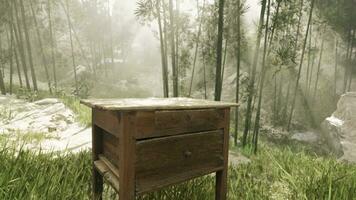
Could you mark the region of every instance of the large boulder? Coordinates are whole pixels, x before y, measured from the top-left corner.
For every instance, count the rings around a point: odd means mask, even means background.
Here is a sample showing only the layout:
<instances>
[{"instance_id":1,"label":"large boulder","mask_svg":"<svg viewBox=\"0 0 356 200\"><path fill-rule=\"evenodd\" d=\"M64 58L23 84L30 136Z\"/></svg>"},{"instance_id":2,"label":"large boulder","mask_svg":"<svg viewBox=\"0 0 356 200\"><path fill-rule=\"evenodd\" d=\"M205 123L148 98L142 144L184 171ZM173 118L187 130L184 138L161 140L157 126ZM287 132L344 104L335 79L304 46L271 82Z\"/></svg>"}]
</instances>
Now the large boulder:
<instances>
[{"instance_id":1,"label":"large boulder","mask_svg":"<svg viewBox=\"0 0 356 200\"><path fill-rule=\"evenodd\" d=\"M26 148L33 149L41 149L41 151L59 151L64 152L68 151L75 152L87 149L91 147L91 129L84 127L75 120L76 117L74 112L67 107L59 99L53 98L48 98L33 102L28 102L24 100L18 99L14 96L4 96L0 95L0 138L6 138L10 141L26 142Z\"/></svg>"},{"instance_id":2,"label":"large boulder","mask_svg":"<svg viewBox=\"0 0 356 200\"><path fill-rule=\"evenodd\" d=\"M333 153L341 159L347 161L352 162L356 162L356 92L350 92L341 96L341 97L337 105L336 111L329 117L325 119L321 126L322 128L322 135L326 140Z\"/></svg>"}]
</instances>

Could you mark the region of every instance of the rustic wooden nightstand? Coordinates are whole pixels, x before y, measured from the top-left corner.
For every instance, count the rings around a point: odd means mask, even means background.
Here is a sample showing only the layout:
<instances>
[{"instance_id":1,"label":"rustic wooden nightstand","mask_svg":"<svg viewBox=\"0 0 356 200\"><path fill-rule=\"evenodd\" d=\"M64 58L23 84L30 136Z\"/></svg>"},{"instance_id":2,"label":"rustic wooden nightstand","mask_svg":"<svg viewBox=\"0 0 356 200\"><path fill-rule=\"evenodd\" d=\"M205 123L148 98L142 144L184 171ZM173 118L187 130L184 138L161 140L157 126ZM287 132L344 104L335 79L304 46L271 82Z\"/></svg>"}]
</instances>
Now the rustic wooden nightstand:
<instances>
[{"instance_id":1,"label":"rustic wooden nightstand","mask_svg":"<svg viewBox=\"0 0 356 200\"><path fill-rule=\"evenodd\" d=\"M92 141L93 163L93 199L101 199L103 188L103 176L119 194L120 200L133 200L138 195L211 173L216 172L216 200L226 200L227 188L228 154L229 138L229 125L230 107L238 105L237 104L185 98L150 98L148 99L102 99L82 100L81 103L92 108Z\"/></svg>"}]
</instances>

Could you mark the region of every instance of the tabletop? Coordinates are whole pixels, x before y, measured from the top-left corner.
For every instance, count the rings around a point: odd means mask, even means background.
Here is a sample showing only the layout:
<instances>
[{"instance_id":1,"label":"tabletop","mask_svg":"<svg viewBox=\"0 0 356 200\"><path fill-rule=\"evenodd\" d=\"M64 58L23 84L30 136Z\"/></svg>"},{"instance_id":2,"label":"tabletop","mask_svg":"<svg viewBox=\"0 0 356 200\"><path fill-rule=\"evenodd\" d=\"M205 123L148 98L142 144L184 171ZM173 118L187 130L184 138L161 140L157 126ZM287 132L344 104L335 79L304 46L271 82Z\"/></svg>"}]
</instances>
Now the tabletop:
<instances>
[{"instance_id":1,"label":"tabletop","mask_svg":"<svg viewBox=\"0 0 356 200\"><path fill-rule=\"evenodd\" d=\"M84 99L79 102L89 107L94 108L106 110L120 111L139 110L168 110L191 109L217 108L237 107L239 105L236 103L225 102L219 101L215 101L200 99L187 98L181 97L176 98L137 98L115 99Z\"/></svg>"}]
</instances>

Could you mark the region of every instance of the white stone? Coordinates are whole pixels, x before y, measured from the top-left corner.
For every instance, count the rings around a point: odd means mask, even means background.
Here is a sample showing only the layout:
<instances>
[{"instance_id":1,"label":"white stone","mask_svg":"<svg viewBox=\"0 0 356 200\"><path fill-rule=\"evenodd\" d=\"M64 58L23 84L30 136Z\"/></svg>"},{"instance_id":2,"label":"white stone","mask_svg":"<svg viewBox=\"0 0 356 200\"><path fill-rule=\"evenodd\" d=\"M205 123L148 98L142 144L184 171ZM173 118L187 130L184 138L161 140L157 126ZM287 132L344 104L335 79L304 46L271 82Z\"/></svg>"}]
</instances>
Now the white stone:
<instances>
[{"instance_id":1,"label":"white stone","mask_svg":"<svg viewBox=\"0 0 356 200\"><path fill-rule=\"evenodd\" d=\"M43 151L59 151L64 152L68 151L77 152L81 150L91 148L91 129L84 127L77 122L75 122L75 114L58 99L52 98L45 99L31 103L23 100L19 100L12 96L0 96L0 134L7 134L15 136L15 134L43 133L46 137L38 143L31 143L26 145L27 148L34 149L40 149Z\"/></svg>"}]
</instances>

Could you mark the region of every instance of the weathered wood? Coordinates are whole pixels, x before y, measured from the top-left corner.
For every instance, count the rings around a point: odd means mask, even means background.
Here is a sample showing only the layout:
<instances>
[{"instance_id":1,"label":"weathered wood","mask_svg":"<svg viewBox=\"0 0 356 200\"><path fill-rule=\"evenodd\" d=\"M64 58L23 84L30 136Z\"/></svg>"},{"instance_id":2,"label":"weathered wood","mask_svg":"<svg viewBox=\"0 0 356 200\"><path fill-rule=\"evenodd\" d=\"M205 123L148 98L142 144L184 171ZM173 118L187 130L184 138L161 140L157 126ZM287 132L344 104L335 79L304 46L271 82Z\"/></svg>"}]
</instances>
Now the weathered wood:
<instances>
[{"instance_id":1,"label":"weathered wood","mask_svg":"<svg viewBox=\"0 0 356 200\"><path fill-rule=\"evenodd\" d=\"M237 106L232 104L181 98L171 99L147 99L101 100L97 101L87 100L81 102L93 108L92 114L93 160L93 199L102 199L103 185L103 178L108 181L119 194L120 200L133 200L138 195L160 189L166 186L178 183L211 173L216 172L216 200L226 200L227 186L229 123L230 106Z\"/></svg>"},{"instance_id":2,"label":"weathered wood","mask_svg":"<svg viewBox=\"0 0 356 200\"><path fill-rule=\"evenodd\" d=\"M135 146L136 141L134 137L136 130L136 125L135 112L121 112L121 125L119 133L119 155L120 159L119 166L119 181L120 185L119 194L119 200L135 200L135 161L136 157Z\"/></svg>"},{"instance_id":3,"label":"weathered wood","mask_svg":"<svg viewBox=\"0 0 356 200\"><path fill-rule=\"evenodd\" d=\"M223 156L223 147L224 143L223 132L219 130L190 134L173 136L140 141L137 142L136 159L136 189L138 193L147 192L168 185L179 182L210 173L217 169L222 169L224 163Z\"/></svg>"},{"instance_id":4,"label":"weathered wood","mask_svg":"<svg viewBox=\"0 0 356 200\"><path fill-rule=\"evenodd\" d=\"M118 168L111 163L104 155L100 154L99 157L99 161L103 162L112 173L117 177L119 177L119 172Z\"/></svg>"},{"instance_id":5,"label":"weathered wood","mask_svg":"<svg viewBox=\"0 0 356 200\"><path fill-rule=\"evenodd\" d=\"M230 109L225 109L225 126L223 130L224 134L223 149L223 169L217 172L216 175L216 200L226 200L227 196L227 187L228 167L228 160L229 142L229 138L230 118Z\"/></svg>"},{"instance_id":6,"label":"weathered wood","mask_svg":"<svg viewBox=\"0 0 356 200\"><path fill-rule=\"evenodd\" d=\"M219 129L224 128L225 124L225 118L224 109L201 109L197 110L185 110L163 111L141 111L137 113L137 133L136 137L137 139L158 137L188 133L215 130Z\"/></svg>"},{"instance_id":7,"label":"weathered wood","mask_svg":"<svg viewBox=\"0 0 356 200\"><path fill-rule=\"evenodd\" d=\"M119 133L118 133L120 125L120 116L114 111L110 111L98 109L93 109L93 123L106 131L118 137Z\"/></svg>"},{"instance_id":8,"label":"weathered wood","mask_svg":"<svg viewBox=\"0 0 356 200\"><path fill-rule=\"evenodd\" d=\"M229 103L217 101L213 101L197 99L185 98L180 97L178 98L153 98L137 99L133 98L129 99L93 99L81 100L81 103L90 107L105 110L129 111L146 110L164 110L195 109L218 108L225 108L239 106L235 103Z\"/></svg>"},{"instance_id":9,"label":"weathered wood","mask_svg":"<svg viewBox=\"0 0 356 200\"><path fill-rule=\"evenodd\" d=\"M101 160L98 160L94 162L94 165L96 169L105 179L115 190L115 191L119 192L119 179L112 173L107 165Z\"/></svg>"},{"instance_id":10,"label":"weathered wood","mask_svg":"<svg viewBox=\"0 0 356 200\"><path fill-rule=\"evenodd\" d=\"M119 139L112 135L106 132L103 132L103 150L102 152L105 157L117 167L119 167L119 159L120 161L119 154Z\"/></svg>"},{"instance_id":11,"label":"weathered wood","mask_svg":"<svg viewBox=\"0 0 356 200\"><path fill-rule=\"evenodd\" d=\"M103 179L95 167L94 162L98 160L99 159L98 155L102 152L102 133L101 135L102 130L97 126L93 124L92 127L92 159L93 165L92 174L93 172L92 183L93 190L92 199L95 200L100 200L102 199L103 185Z\"/></svg>"}]
</instances>

